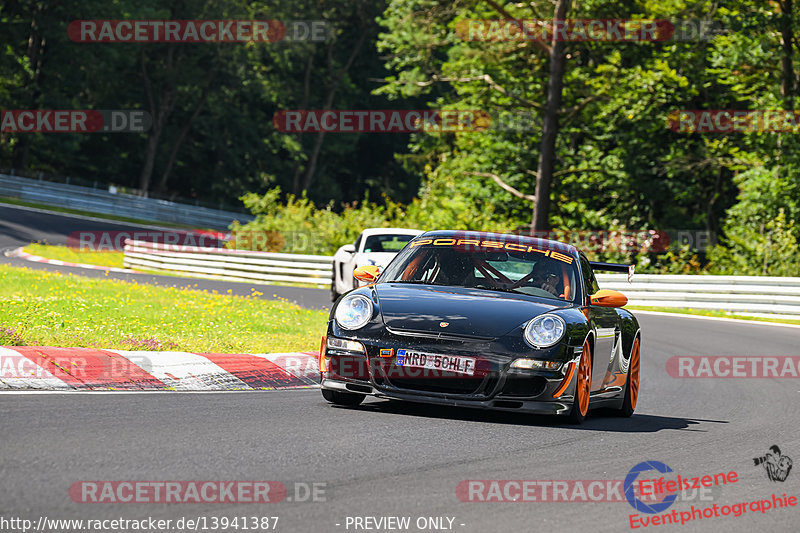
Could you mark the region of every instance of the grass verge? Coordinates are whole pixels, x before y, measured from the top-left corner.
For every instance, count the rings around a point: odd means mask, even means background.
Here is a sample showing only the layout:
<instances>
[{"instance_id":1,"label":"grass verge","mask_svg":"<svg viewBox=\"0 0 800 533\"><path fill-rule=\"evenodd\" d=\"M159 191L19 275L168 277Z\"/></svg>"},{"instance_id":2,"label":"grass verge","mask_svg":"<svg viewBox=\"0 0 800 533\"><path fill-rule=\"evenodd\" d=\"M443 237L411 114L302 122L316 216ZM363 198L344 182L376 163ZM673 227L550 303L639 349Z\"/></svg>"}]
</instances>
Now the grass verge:
<instances>
[{"instance_id":1,"label":"grass verge","mask_svg":"<svg viewBox=\"0 0 800 533\"><path fill-rule=\"evenodd\" d=\"M625 306L632 311L640 310L645 311L651 311L669 313L716 317L731 318L740 320L744 320L779 323L792 324L800 325L800 318L797 320L778 318L773 318L753 317L733 314L729 312L713 310L688 308L649 307L647 306Z\"/></svg>"},{"instance_id":2,"label":"grass verge","mask_svg":"<svg viewBox=\"0 0 800 533\"><path fill-rule=\"evenodd\" d=\"M68 262L120 268L123 268L123 252L107 251L83 251L65 246L59 245L51 245L34 243L24 247L23 251L28 253L46 258Z\"/></svg>"},{"instance_id":3,"label":"grass verge","mask_svg":"<svg viewBox=\"0 0 800 533\"><path fill-rule=\"evenodd\" d=\"M262 353L317 350L327 319L327 312L303 309L285 301L266 300L258 298L262 293L255 291L247 297L92 278L0 265L0 345L27 345L205 352L236 353Z\"/></svg>"}]
</instances>

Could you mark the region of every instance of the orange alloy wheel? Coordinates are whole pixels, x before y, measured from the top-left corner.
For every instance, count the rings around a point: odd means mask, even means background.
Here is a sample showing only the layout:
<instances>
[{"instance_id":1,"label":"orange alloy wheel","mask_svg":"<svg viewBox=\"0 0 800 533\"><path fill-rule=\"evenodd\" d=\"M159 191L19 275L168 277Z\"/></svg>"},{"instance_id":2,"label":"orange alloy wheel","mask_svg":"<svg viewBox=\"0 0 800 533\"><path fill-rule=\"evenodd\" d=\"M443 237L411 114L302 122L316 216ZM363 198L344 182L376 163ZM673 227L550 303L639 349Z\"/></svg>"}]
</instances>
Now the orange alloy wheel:
<instances>
[{"instance_id":1,"label":"orange alloy wheel","mask_svg":"<svg viewBox=\"0 0 800 533\"><path fill-rule=\"evenodd\" d=\"M578 379L576 385L576 398L581 416L585 416L588 411L591 383L591 355L588 340L584 344L578 372Z\"/></svg>"},{"instance_id":2,"label":"orange alloy wheel","mask_svg":"<svg viewBox=\"0 0 800 533\"><path fill-rule=\"evenodd\" d=\"M632 347L629 371L629 382L630 406L632 410L636 408L638 396L640 375L640 352L639 339L636 338Z\"/></svg>"}]
</instances>

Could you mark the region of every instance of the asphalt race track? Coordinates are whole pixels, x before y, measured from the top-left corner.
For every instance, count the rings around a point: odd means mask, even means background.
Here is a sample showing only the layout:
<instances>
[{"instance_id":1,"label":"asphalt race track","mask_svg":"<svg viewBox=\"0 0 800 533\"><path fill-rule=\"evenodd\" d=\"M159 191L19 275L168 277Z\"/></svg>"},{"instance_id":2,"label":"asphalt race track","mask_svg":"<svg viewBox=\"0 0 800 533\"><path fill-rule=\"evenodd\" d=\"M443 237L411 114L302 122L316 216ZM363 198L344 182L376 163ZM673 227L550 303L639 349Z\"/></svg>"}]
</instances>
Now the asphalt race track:
<instances>
[{"instance_id":1,"label":"asphalt race track","mask_svg":"<svg viewBox=\"0 0 800 533\"><path fill-rule=\"evenodd\" d=\"M800 473L792 472L784 483L769 481L763 469L752 461L776 443L787 456L800 457L800 405L797 379L675 379L665 375L665 362L671 355L797 355L800 329L643 315L642 392L636 414L629 420L596 415L577 428L560 419L411 405L374 400L354 409L329 406L316 390L271 391L246 393L126 393L2 394L0 462L0 515L34 518L102 518L280 516L279 531L356 531L345 527L347 516L410 516L412 521L429 516L455 517L453 529L461 532L580 531L627 531L632 507L626 502L491 503L458 501L455 490L461 480L511 479L516 480L621 480L636 463L647 460L662 461L685 477L736 471L739 481L714 494L714 501L676 502L673 509L683 511L695 506L728 505L784 494L800 495ZM276 480L291 488L294 482L325 483L325 502L260 504L78 504L69 499L69 485L82 480ZM797 531L798 507L707 520L685 526L694 531ZM647 528L677 528L673 525Z\"/></svg>"},{"instance_id":2,"label":"asphalt race track","mask_svg":"<svg viewBox=\"0 0 800 533\"><path fill-rule=\"evenodd\" d=\"M107 221L3 204L0 204L0 252L35 242L42 242L65 245L70 232L87 231L135 231L144 228L170 230L172 228L165 228ZM229 282L144 274L134 274L109 271L108 275L103 271L48 265L7 257L0 253L0 263L39 269L44 269L93 277L105 277L167 286L184 287L189 286L202 290L224 292L230 289L233 294L250 295L252 287L264 293L262 297L267 299L284 298L307 308L324 308L330 305L329 291L311 288L291 287L253 283Z\"/></svg>"},{"instance_id":3,"label":"asphalt race track","mask_svg":"<svg viewBox=\"0 0 800 533\"><path fill-rule=\"evenodd\" d=\"M8 393L0 395L0 517L84 519L188 519L241 516L278 516L277 532L392 531L387 528L355 528L355 517L410 517L410 531L438 530L416 528L418 518L449 517L456 532L630 531L629 516L636 511L626 502L463 502L455 492L462 480L621 480L641 461L661 461L686 478L736 471L739 480L714 491L708 500L678 501L667 512L771 499L772 494L800 497L800 472L796 466L785 482L769 481L764 468L753 463L774 444L795 461L800 460L800 381L796 379L676 379L665 373L666 359L678 355L800 355L800 329L739 322L640 314L643 335L641 395L635 416L624 420L596 412L583 426L571 426L559 418L412 405L371 399L356 409L327 405L316 389L238 393ZM282 482L295 500L295 483L324 483L324 501L251 504L75 503L68 492L72 483L87 481L195 481L270 480ZM681 525L652 525L645 530L797 532L800 506L700 520ZM7 236L7 211L0 211Z\"/></svg>"}]
</instances>

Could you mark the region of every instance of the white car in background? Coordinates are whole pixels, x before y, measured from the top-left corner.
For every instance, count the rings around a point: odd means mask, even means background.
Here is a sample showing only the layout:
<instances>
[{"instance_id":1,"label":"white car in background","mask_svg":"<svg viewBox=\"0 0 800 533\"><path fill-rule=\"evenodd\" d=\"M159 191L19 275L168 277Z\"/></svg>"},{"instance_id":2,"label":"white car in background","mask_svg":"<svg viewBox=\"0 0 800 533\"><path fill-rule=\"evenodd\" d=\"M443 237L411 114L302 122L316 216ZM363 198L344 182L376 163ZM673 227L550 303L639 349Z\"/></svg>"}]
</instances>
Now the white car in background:
<instances>
[{"instance_id":1,"label":"white car in background","mask_svg":"<svg viewBox=\"0 0 800 533\"><path fill-rule=\"evenodd\" d=\"M340 295L364 284L353 277L353 272L356 268L367 265L377 265L383 270L407 242L423 232L419 230L396 228L371 228L365 230L359 235L354 244L348 244L339 248L333 258L333 274L331 288L331 295L332 301L336 301Z\"/></svg>"}]
</instances>

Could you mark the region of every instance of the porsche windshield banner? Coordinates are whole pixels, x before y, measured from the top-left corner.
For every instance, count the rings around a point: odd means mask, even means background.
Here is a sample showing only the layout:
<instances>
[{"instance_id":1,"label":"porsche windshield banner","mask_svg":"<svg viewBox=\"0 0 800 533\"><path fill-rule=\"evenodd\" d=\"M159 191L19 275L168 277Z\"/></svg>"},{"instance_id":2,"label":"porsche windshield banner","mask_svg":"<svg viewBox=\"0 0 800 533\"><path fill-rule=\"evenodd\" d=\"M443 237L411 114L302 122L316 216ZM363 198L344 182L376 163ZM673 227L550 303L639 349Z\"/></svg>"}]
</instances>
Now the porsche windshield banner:
<instances>
[{"instance_id":1,"label":"porsche windshield banner","mask_svg":"<svg viewBox=\"0 0 800 533\"><path fill-rule=\"evenodd\" d=\"M536 252L571 265L574 259L570 256L548 248L544 245L544 241L538 241L536 246L527 243L521 240L515 241L491 240L486 240L478 238L447 238L429 239L421 239L413 242L408 246L411 248L422 246L435 246L452 247L462 251L498 251L503 250L515 252Z\"/></svg>"}]
</instances>

